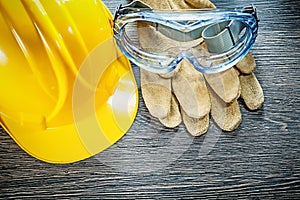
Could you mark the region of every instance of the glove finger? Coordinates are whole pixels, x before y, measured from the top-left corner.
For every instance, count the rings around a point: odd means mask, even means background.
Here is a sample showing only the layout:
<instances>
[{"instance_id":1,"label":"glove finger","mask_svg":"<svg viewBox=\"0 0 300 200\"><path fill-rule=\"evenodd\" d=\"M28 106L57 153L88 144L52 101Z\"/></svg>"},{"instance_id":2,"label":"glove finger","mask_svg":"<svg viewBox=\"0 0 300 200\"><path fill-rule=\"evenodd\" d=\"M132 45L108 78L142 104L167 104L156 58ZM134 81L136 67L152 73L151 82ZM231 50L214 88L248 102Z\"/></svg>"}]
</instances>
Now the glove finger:
<instances>
[{"instance_id":1,"label":"glove finger","mask_svg":"<svg viewBox=\"0 0 300 200\"><path fill-rule=\"evenodd\" d=\"M238 93L236 99L240 98L241 94L241 83L239 83ZM241 73L237 68L233 68L236 73L236 74L238 77L242 74Z\"/></svg>"},{"instance_id":2,"label":"glove finger","mask_svg":"<svg viewBox=\"0 0 300 200\"><path fill-rule=\"evenodd\" d=\"M222 100L214 91L210 90L209 90L211 101L212 107L211 111L211 115L216 124L223 130L226 131L232 131L234 130L238 127L242 120L242 116L240 110L239 104L238 104L237 100L232 101L231 103L227 103Z\"/></svg>"},{"instance_id":3,"label":"glove finger","mask_svg":"<svg viewBox=\"0 0 300 200\"><path fill-rule=\"evenodd\" d=\"M172 10L173 9L190 9L191 7L191 6L187 4L184 0L169 0L169 4Z\"/></svg>"},{"instance_id":4,"label":"glove finger","mask_svg":"<svg viewBox=\"0 0 300 200\"><path fill-rule=\"evenodd\" d=\"M141 81L141 86L142 94L145 104L149 111L152 116L159 118L166 118L170 110L171 104L171 80L169 79L165 79L161 77L157 74L152 73L142 69L140 69Z\"/></svg>"},{"instance_id":5,"label":"glove finger","mask_svg":"<svg viewBox=\"0 0 300 200\"><path fill-rule=\"evenodd\" d=\"M143 2L150 6L151 8L156 9L179 9L198 8L215 8L214 4L213 4L208 0L142 0L142 2Z\"/></svg>"},{"instance_id":6,"label":"glove finger","mask_svg":"<svg viewBox=\"0 0 300 200\"><path fill-rule=\"evenodd\" d=\"M210 112L211 105L210 101L207 87L204 79L202 74L196 71L193 66L189 62L184 60L180 64L178 73L172 77L172 85L173 91L181 106L186 113L188 115L193 118L202 118Z\"/></svg>"},{"instance_id":7,"label":"glove finger","mask_svg":"<svg viewBox=\"0 0 300 200\"><path fill-rule=\"evenodd\" d=\"M175 96L172 95L171 100L171 104L169 113L168 113L166 118L159 118L159 121L165 126L171 128L177 127L182 121L180 112L179 107L178 101L176 100Z\"/></svg>"},{"instance_id":8,"label":"glove finger","mask_svg":"<svg viewBox=\"0 0 300 200\"><path fill-rule=\"evenodd\" d=\"M241 89L241 96L243 99L247 107L251 110L256 110L262 107L264 100L264 96L263 91L254 73L252 73L248 75L240 75Z\"/></svg>"},{"instance_id":9,"label":"glove finger","mask_svg":"<svg viewBox=\"0 0 300 200\"><path fill-rule=\"evenodd\" d=\"M168 0L142 0L142 2L148 5L153 9L171 9L171 7Z\"/></svg>"},{"instance_id":10,"label":"glove finger","mask_svg":"<svg viewBox=\"0 0 300 200\"><path fill-rule=\"evenodd\" d=\"M202 8L215 8L215 5L213 3L208 0L185 0L186 3L190 5L190 7L201 9Z\"/></svg>"},{"instance_id":11,"label":"glove finger","mask_svg":"<svg viewBox=\"0 0 300 200\"><path fill-rule=\"evenodd\" d=\"M202 118L193 118L188 115L184 110L184 109L181 108L181 112L184 124L190 134L194 136L199 136L207 132L207 131L209 127L209 114L206 115Z\"/></svg>"},{"instance_id":12,"label":"glove finger","mask_svg":"<svg viewBox=\"0 0 300 200\"><path fill-rule=\"evenodd\" d=\"M227 103L229 103L236 99L237 99L238 95L239 95L240 85L238 74L236 73L234 68L231 68L227 70L219 73L211 74L206 74L204 75L206 80L210 86L221 99Z\"/></svg>"},{"instance_id":13,"label":"glove finger","mask_svg":"<svg viewBox=\"0 0 300 200\"><path fill-rule=\"evenodd\" d=\"M252 55L250 54L252 53L248 53L237 65L236 63L236 67L241 73L245 74L249 74L252 73L255 69L256 68L256 64L254 59Z\"/></svg>"}]
</instances>

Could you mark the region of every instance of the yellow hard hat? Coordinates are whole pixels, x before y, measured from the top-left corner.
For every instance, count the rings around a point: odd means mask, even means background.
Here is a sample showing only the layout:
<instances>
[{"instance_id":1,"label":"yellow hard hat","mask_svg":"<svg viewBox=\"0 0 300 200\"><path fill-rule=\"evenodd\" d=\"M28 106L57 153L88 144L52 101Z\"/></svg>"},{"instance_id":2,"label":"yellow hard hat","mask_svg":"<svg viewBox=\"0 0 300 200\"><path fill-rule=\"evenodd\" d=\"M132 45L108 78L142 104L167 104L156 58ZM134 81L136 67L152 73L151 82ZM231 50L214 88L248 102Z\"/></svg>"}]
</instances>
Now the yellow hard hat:
<instances>
[{"instance_id":1,"label":"yellow hard hat","mask_svg":"<svg viewBox=\"0 0 300 200\"><path fill-rule=\"evenodd\" d=\"M92 156L109 147L124 135L133 123L137 110L138 103L137 86L128 60L119 51L113 38L113 19L110 12L100 0L59 0L0 0L0 114L0 123L19 146L31 155L41 160L52 163L68 163L78 161Z\"/></svg>"}]
</instances>

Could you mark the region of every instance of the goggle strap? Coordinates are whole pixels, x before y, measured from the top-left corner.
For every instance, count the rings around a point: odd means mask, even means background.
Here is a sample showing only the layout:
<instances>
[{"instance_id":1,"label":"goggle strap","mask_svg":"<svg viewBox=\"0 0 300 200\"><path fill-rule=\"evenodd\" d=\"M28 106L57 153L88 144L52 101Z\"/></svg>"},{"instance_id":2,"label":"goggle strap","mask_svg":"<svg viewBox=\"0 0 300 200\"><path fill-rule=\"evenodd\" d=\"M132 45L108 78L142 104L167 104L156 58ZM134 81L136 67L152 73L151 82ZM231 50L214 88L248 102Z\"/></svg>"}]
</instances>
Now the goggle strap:
<instances>
[{"instance_id":1,"label":"goggle strap","mask_svg":"<svg viewBox=\"0 0 300 200\"><path fill-rule=\"evenodd\" d=\"M173 40L181 42L186 42L198 39L203 36L202 35L203 30L208 26L204 26L194 30L187 32L183 32L161 24L153 23L152 26L153 26L157 29L155 30L158 31L167 37Z\"/></svg>"},{"instance_id":2,"label":"goggle strap","mask_svg":"<svg viewBox=\"0 0 300 200\"><path fill-rule=\"evenodd\" d=\"M161 24L154 23L150 24L155 27L156 31L158 31L167 37L176 41L185 42L195 40L203 37L209 52L212 53L219 53L224 52L228 50L233 47L238 39L241 32L245 27L244 23L237 21L223 21L225 22L216 23L193 30L189 32L183 32Z\"/></svg>"},{"instance_id":3,"label":"goggle strap","mask_svg":"<svg viewBox=\"0 0 300 200\"><path fill-rule=\"evenodd\" d=\"M240 35L245 26L242 22L236 21L225 21L220 23L216 23L205 28L203 31L202 35L207 47L209 52L212 53L221 53L227 51L233 47L239 38Z\"/></svg>"}]
</instances>

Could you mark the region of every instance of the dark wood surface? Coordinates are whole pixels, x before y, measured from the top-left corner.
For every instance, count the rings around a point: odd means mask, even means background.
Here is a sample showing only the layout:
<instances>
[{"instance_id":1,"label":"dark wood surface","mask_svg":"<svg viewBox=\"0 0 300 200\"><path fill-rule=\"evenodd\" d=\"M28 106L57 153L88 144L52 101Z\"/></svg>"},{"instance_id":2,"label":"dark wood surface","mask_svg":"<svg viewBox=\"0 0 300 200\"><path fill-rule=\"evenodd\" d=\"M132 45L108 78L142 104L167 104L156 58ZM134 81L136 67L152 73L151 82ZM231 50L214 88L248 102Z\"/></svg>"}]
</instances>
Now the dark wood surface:
<instances>
[{"instance_id":1,"label":"dark wood surface","mask_svg":"<svg viewBox=\"0 0 300 200\"><path fill-rule=\"evenodd\" d=\"M54 165L45 163L35 159L22 151L4 131L0 128L0 198L97 198L101 199L108 198L202 198L276 198L281 199L300 198L300 126L299 122L300 106L300 51L300 2L296 0L273 0L269 1L255 0L239 0L232 2L224 0L213 0L217 6L239 6L251 3L257 5L260 22L259 36L252 52L257 62L256 74L263 88L265 96L265 103L263 108L256 112L249 112L240 101L243 118L242 124L236 131L229 133L221 132L212 124L208 133L204 137L193 138L189 136L183 125L173 129L166 129L155 119L151 117L146 109L142 100L140 102L138 115L132 127L122 139L106 151L84 161L65 165ZM105 2L113 12L120 1L106 1ZM138 80L138 69L134 68L135 73Z\"/></svg>"}]
</instances>

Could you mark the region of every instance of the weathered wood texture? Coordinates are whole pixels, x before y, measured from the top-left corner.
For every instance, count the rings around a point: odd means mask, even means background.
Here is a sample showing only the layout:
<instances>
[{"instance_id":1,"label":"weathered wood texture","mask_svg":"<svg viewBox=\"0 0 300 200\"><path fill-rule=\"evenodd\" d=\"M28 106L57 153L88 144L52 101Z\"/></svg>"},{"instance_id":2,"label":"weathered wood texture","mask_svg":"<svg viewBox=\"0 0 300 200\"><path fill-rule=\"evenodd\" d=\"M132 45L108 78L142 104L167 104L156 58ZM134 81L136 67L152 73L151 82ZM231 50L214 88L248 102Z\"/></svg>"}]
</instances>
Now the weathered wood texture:
<instances>
[{"instance_id":1,"label":"weathered wood texture","mask_svg":"<svg viewBox=\"0 0 300 200\"><path fill-rule=\"evenodd\" d=\"M53 165L36 160L22 151L4 131L0 128L0 198L100 198L176 198L180 197L189 198L269 198L300 198L300 126L299 122L300 106L300 51L300 2L296 0L246 0L229 1L225 0L213 0L217 6L240 6L252 3L257 6L260 23L259 35L252 52L257 62L256 74L263 88L265 95L265 103L263 109L256 112L249 112L240 101L243 118L241 126L235 131L231 133L222 132L212 126L208 134L203 137L193 138L189 136L183 125L175 129L166 129L150 116L141 99L140 101L139 112L135 122L127 134L116 144L108 150L92 158L77 163L65 165ZM120 1L106 1L105 2L113 12ZM138 69L134 68L136 76L138 80Z\"/></svg>"}]
</instances>

